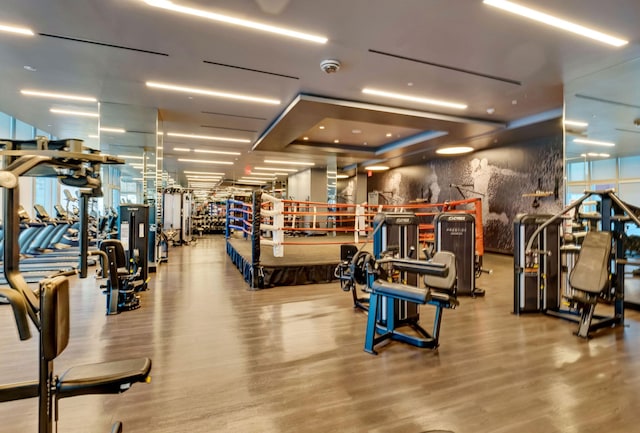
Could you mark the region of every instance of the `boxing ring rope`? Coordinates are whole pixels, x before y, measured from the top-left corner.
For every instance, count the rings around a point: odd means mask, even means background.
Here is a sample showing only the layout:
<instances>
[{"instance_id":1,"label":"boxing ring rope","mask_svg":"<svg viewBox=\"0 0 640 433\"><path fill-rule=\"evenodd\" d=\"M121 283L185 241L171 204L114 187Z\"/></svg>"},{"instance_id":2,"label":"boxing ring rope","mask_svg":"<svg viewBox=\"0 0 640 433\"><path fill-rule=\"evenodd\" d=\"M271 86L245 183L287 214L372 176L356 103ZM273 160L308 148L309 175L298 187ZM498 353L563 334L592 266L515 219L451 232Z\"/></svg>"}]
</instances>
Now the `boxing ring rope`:
<instances>
[{"instance_id":1,"label":"boxing ring rope","mask_svg":"<svg viewBox=\"0 0 640 433\"><path fill-rule=\"evenodd\" d=\"M484 251L481 198L476 198L438 203L417 203L385 205L347 204L289 200L281 199L266 193L254 192L251 203L228 199L225 229L225 235L227 239L236 231L241 232L244 239L250 239L252 246L252 255L250 263L243 259L233 259L252 287L260 287L260 277L262 273L260 262L261 246L273 247L273 257L284 257L286 245L337 245L370 242L366 237L373 229L373 219L378 212L413 212L420 218L419 231L419 239L424 244L434 241L433 217L442 212L456 212L472 214L476 220L476 254L482 256ZM302 236L317 236L326 234L327 240L304 241ZM230 256L237 255L232 249L227 241L227 249Z\"/></svg>"}]
</instances>

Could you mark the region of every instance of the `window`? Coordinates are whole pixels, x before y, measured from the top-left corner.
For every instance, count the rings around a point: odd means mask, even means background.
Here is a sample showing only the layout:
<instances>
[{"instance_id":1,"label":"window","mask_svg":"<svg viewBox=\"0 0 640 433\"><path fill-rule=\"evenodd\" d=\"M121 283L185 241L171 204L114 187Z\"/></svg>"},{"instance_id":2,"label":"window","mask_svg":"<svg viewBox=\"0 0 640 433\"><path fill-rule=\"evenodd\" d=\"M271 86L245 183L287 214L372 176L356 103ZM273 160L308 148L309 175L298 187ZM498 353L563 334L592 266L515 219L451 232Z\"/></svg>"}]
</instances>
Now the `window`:
<instances>
[{"instance_id":1,"label":"window","mask_svg":"<svg viewBox=\"0 0 640 433\"><path fill-rule=\"evenodd\" d=\"M48 211L50 215L55 215L53 212L53 207L56 203L53 201L57 199L57 186L58 182L56 178L40 177L35 177L35 185L34 204L40 204Z\"/></svg>"},{"instance_id":2,"label":"window","mask_svg":"<svg viewBox=\"0 0 640 433\"><path fill-rule=\"evenodd\" d=\"M15 119L15 134L14 139L19 140L30 140L34 138L35 128L28 124L17 119Z\"/></svg>"},{"instance_id":3,"label":"window","mask_svg":"<svg viewBox=\"0 0 640 433\"><path fill-rule=\"evenodd\" d=\"M567 176L569 182L582 181L586 181L586 163L583 161L579 162L567 163L567 172L568 170Z\"/></svg>"},{"instance_id":4,"label":"window","mask_svg":"<svg viewBox=\"0 0 640 433\"><path fill-rule=\"evenodd\" d=\"M619 176L621 179L640 178L640 156L633 156L631 157L625 157L619 159L620 165L620 172Z\"/></svg>"},{"instance_id":5,"label":"window","mask_svg":"<svg viewBox=\"0 0 640 433\"><path fill-rule=\"evenodd\" d=\"M12 138L12 127L11 129L12 121L12 117L4 113L0 112L0 139L8 139Z\"/></svg>"},{"instance_id":6,"label":"window","mask_svg":"<svg viewBox=\"0 0 640 433\"><path fill-rule=\"evenodd\" d=\"M601 180L616 179L617 177L616 158L612 159L595 160L591 162L591 180Z\"/></svg>"}]
</instances>

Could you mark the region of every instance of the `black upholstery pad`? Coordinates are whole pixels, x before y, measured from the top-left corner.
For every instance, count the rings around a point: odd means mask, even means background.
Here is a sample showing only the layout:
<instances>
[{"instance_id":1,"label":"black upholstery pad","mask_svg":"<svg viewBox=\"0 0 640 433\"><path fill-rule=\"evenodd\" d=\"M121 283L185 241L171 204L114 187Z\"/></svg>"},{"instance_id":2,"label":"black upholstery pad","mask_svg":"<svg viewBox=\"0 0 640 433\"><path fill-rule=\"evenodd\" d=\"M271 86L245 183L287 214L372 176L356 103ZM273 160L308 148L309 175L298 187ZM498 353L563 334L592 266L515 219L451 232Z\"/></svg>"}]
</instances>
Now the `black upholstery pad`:
<instances>
[{"instance_id":1,"label":"black upholstery pad","mask_svg":"<svg viewBox=\"0 0 640 433\"><path fill-rule=\"evenodd\" d=\"M611 232L593 231L587 233L581 247L580 253L570 276L569 282L572 288L574 289L593 294L599 294L607 285L609 278L609 264L612 245L611 242L612 239Z\"/></svg>"}]
</instances>

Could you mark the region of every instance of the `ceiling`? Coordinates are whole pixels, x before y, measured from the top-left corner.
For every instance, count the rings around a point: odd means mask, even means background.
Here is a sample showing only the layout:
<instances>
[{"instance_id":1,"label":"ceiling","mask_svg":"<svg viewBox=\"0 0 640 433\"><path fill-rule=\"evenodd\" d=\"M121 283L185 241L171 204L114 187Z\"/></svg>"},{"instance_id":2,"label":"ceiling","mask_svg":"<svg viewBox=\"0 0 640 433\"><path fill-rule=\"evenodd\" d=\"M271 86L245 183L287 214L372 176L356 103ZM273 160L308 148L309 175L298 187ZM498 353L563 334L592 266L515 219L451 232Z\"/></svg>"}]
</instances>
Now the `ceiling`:
<instances>
[{"instance_id":1,"label":"ceiling","mask_svg":"<svg viewBox=\"0 0 640 433\"><path fill-rule=\"evenodd\" d=\"M621 74L612 83L590 79L595 73L640 58L640 1L565 0L526 0L528 5L628 39L630 44L617 49L526 20L485 5L481 0L405 0L401 3L382 0L174 0L176 4L327 36L327 44L317 44L223 24L154 7L142 0L4 0L0 13L0 23L32 28L34 37L0 33L0 110L62 138L73 136L117 154L138 154L145 148L153 153L156 129L163 132L164 168L181 180L184 170L222 172L227 180L236 180L268 159L310 162L322 167L336 157L339 169L353 169L377 161L393 166L438 156L433 151L442 146L469 143L476 149L498 146L518 137L518 130L528 137L537 130L530 125L557 117L562 111L564 85L574 93L638 105L638 65L633 75ZM147 87L147 81L256 96L279 101L271 105ZM467 104L466 110L438 107L363 93L364 87ZM19 91L25 88L96 96L100 105L22 96ZM50 113L52 107L100 112L100 119L81 119ZM168 133L226 137L246 142L227 142L178 137ZM342 64L338 72L329 74L320 69L320 61L336 58ZM99 126L125 128L127 133L100 132L100 138L91 138ZM583 118L593 100L580 98L575 113ZM241 153L237 155L195 155L194 149ZM632 91L620 89L620 80L636 80ZM205 164L204 159L225 160L232 165ZM190 158L175 147L191 149ZM179 162L178 158L201 160L197 162ZM612 86L619 94L609 96Z\"/></svg>"}]
</instances>

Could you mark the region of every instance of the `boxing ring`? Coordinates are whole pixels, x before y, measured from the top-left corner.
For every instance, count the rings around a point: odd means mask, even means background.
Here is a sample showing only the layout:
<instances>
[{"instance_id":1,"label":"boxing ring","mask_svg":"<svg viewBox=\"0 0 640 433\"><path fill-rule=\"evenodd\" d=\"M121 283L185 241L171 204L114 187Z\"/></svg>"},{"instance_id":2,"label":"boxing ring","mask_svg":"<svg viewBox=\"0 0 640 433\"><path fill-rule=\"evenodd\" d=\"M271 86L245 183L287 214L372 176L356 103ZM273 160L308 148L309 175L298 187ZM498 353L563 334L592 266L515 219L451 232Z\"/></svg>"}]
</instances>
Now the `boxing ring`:
<instances>
[{"instance_id":1,"label":"boxing ring","mask_svg":"<svg viewBox=\"0 0 640 433\"><path fill-rule=\"evenodd\" d=\"M373 251L371 235L373 218L379 212L410 212L419 217L419 237L421 245L426 248L434 239L433 217L442 212L458 212L472 214L476 219L476 252L480 257L484 254L482 228L482 206L479 198L468 199L435 204L427 203L412 203L401 205L342 204L281 199L262 192L253 192L251 202L227 200L225 232L227 254L252 289L280 286L325 283L336 280L334 270L341 261L341 245L354 244L369 252Z\"/></svg>"}]
</instances>

